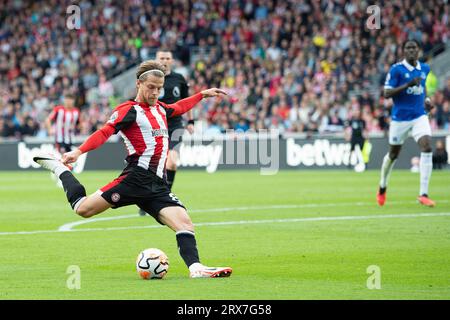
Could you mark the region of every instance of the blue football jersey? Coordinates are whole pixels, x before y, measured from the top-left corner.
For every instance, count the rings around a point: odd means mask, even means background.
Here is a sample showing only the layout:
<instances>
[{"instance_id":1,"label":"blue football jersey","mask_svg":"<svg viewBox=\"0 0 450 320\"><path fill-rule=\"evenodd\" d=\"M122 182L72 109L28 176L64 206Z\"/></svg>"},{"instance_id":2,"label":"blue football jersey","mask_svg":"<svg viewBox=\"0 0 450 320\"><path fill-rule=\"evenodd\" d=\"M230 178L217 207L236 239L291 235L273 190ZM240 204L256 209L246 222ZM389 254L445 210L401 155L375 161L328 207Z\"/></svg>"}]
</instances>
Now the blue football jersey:
<instances>
[{"instance_id":1,"label":"blue football jersey","mask_svg":"<svg viewBox=\"0 0 450 320\"><path fill-rule=\"evenodd\" d=\"M406 60L400 62L392 65L386 79L384 88L395 88L407 83L417 77L421 77L421 81L420 84L413 87L409 87L393 97L394 105L392 111L392 119L396 121L407 121L415 119L425 114L426 114L424 102L426 97L425 86L426 79L430 70L429 65L418 61L416 67L411 66Z\"/></svg>"}]
</instances>

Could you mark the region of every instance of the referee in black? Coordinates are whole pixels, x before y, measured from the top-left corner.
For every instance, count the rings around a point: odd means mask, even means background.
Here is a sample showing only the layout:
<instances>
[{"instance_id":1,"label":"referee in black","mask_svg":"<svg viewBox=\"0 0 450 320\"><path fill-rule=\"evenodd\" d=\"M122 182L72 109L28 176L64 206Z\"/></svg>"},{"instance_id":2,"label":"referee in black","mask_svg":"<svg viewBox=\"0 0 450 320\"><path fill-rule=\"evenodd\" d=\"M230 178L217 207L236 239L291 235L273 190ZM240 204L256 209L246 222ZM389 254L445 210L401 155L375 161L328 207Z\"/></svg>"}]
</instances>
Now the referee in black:
<instances>
[{"instance_id":1,"label":"referee in black","mask_svg":"<svg viewBox=\"0 0 450 320\"><path fill-rule=\"evenodd\" d=\"M366 124L362 117L361 110L358 108L353 111L352 118L345 123L345 127L351 127L351 137L350 141L351 145L349 156L348 167L349 169L351 166L351 158L352 154L357 144L360 148L361 153L365 142L365 134Z\"/></svg>"},{"instance_id":2,"label":"referee in black","mask_svg":"<svg viewBox=\"0 0 450 320\"><path fill-rule=\"evenodd\" d=\"M172 51L161 49L156 52L156 60L162 64L166 71L164 85L158 100L168 104L174 103L189 96L189 89L188 84L183 75L172 71L173 58ZM180 143L185 129L182 116L168 118L169 142L169 150L166 165L166 174L167 178L166 182L171 190L174 181L177 168L178 153L176 146ZM187 114L188 118L188 123L186 128L192 135L194 128L194 122L191 109ZM144 211L140 210L139 215L145 215Z\"/></svg>"}]
</instances>

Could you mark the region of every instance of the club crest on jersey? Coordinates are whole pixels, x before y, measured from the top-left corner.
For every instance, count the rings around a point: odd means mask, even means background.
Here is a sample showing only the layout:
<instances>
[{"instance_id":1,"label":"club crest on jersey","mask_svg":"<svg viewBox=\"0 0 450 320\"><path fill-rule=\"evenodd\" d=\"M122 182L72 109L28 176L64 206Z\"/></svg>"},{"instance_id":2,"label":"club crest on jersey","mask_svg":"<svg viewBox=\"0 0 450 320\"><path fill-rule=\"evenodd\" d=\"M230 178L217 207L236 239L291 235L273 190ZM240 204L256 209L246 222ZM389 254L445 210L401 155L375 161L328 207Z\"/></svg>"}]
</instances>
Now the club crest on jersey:
<instances>
[{"instance_id":1,"label":"club crest on jersey","mask_svg":"<svg viewBox=\"0 0 450 320\"><path fill-rule=\"evenodd\" d=\"M407 79L411 77L410 76L409 73L406 73L405 75L405 79L406 77Z\"/></svg>"},{"instance_id":2,"label":"club crest on jersey","mask_svg":"<svg viewBox=\"0 0 450 320\"><path fill-rule=\"evenodd\" d=\"M176 86L173 88L173 92L172 92L174 97L180 97L180 90L178 86Z\"/></svg>"},{"instance_id":3,"label":"club crest on jersey","mask_svg":"<svg viewBox=\"0 0 450 320\"><path fill-rule=\"evenodd\" d=\"M113 193L111 196L111 200L114 202L118 202L120 199L120 195L117 193Z\"/></svg>"},{"instance_id":4,"label":"club crest on jersey","mask_svg":"<svg viewBox=\"0 0 450 320\"><path fill-rule=\"evenodd\" d=\"M423 72L421 72L421 77L422 79L426 79L426 74Z\"/></svg>"}]
</instances>

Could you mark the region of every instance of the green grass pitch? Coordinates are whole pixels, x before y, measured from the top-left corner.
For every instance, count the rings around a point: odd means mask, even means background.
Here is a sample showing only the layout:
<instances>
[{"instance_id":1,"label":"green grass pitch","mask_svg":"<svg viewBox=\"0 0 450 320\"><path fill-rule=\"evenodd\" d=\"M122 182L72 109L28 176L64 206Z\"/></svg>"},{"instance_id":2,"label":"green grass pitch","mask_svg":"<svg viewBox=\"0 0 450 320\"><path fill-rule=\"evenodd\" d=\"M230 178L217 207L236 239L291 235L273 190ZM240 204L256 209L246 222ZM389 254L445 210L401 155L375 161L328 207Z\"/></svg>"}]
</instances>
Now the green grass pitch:
<instances>
[{"instance_id":1,"label":"green grass pitch","mask_svg":"<svg viewBox=\"0 0 450 320\"><path fill-rule=\"evenodd\" d=\"M257 170L210 173L179 170L177 174L174 191L187 207L194 222L200 255L203 263L212 266L232 266L234 271L230 278L212 279L190 279L186 268L177 251L174 233L166 227L161 227L150 217L139 217L134 206L108 211L90 219L82 219L72 212L61 189L57 188L47 172L0 172L0 299L228 299L450 299L450 171L434 171L431 179L430 194L437 203L436 208L427 208L415 203L419 185L419 175L399 170L393 172L386 205L380 208L374 200L379 176L378 170L359 173L351 171L286 171L270 176L261 176ZM135 259L140 251L150 247L160 248L169 255L170 267L166 279L146 281L140 279L135 270ZM117 176L119 172L92 171L78 176L91 194ZM78 266L80 270L80 289L71 289L66 285L72 274L66 272L69 266ZM379 269L379 289L368 289L375 275L369 272L371 265ZM57 231L61 226L79 221L68 233ZM95 219L116 217L121 219Z\"/></svg>"}]
</instances>

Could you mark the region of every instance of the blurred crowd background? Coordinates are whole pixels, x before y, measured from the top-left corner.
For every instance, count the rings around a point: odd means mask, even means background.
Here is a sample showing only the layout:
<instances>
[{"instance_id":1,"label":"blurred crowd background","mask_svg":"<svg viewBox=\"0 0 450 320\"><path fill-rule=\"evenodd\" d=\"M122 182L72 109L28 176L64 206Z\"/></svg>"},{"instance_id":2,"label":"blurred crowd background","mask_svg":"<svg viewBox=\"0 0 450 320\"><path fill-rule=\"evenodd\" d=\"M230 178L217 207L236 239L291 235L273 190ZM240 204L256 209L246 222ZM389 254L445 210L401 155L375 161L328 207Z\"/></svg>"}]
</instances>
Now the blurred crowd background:
<instances>
[{"instance_id":1,"label":"blurred crowd background","mask_svg":"<svg viewBox=\"0 0 450 320\"><path fill-rule=\"evenodd\" d=\"M369 132L385 132L389 124L389 112L392 101L382 97L383 84L390 65L402 59L401 46L406 39L414 38L422 44L423 54L421 60L427 62L448 47L449 29L449 5L441 0L421 1L398 0L377 2L381 9L381 29L368 30L366 26L368 3L364 1L250 0L192 0L75 1L57 0L42 1L0 0L0 137L48 136L43 122L55 105L61 104L65 94L72 93L77 96L77 105L82 111L79 133L85 135L92 133L108 119L112 109L124 99L116 94L110 79L152 57L156 49L163 47L172 51L176 60L176 70L184 74L189 81L191 94L208 87L222 87L231 94L223 100L205 99L195 112L197 126L210 133L219 133L231 128L241 131L276 128L283 132L330 133L343 131L345 123L356 109L361 110ZM432 95L436 106L431 115L432 129L450 129L450 78L439 91L436 77L431 73L427 81L428 95ZM67 8L73 4L79 5L81 16L80 29L67 28Z\"/></svg>"}]
</instances>

